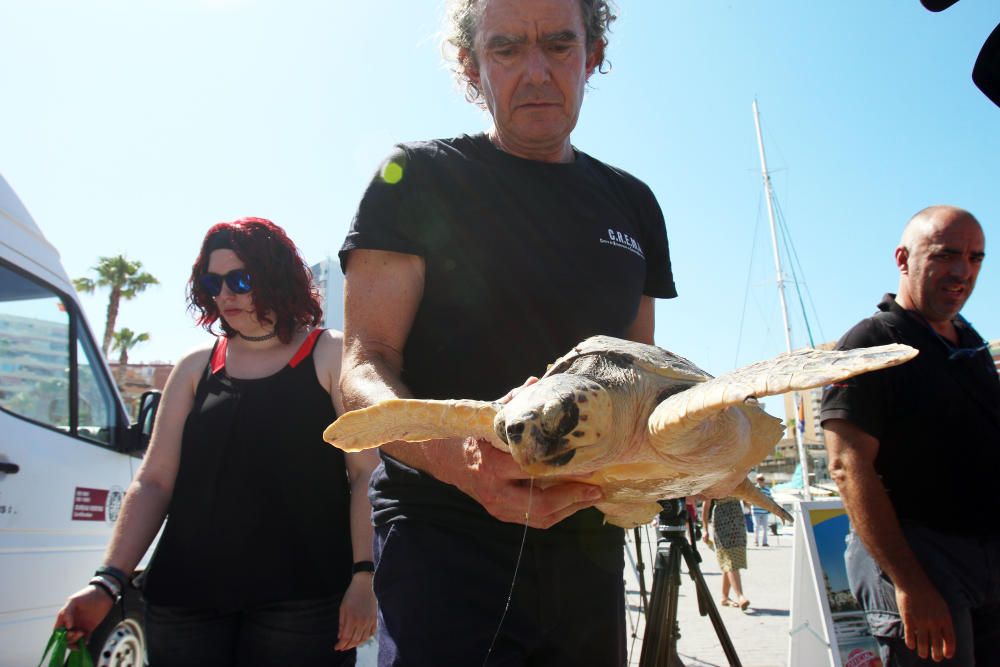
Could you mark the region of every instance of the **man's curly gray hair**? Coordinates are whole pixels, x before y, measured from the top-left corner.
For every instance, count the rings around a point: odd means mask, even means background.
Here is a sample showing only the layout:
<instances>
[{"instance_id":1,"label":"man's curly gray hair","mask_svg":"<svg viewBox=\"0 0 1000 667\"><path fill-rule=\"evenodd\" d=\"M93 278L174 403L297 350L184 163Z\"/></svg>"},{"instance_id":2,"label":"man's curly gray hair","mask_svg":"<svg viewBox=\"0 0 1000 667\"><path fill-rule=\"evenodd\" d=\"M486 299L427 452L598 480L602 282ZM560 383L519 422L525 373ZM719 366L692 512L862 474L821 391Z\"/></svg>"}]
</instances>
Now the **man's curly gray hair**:
<instances>
[{"instance_id":1,"label":"man's curly gray hair","mask_svg":"<svg viewBox=\"0 0 1000 667\"><path fill-rule=\"evenodd\" d=\"M474 41L488 0L449 0L446 16L445 35L443 46L459 85L464 85L466 98L471 102L482 104L481 91L469 78L466 73L466 63L458 56L462 49L466 50L471 58L475 57L473 51ZM586 53L591 54L598 43L607 46L611 23L616 19L614 4L609 0L579 0L586 32ZM603 57L596 67L597 71L603 73L607 58Z\"/></svg>"}]
</instances>

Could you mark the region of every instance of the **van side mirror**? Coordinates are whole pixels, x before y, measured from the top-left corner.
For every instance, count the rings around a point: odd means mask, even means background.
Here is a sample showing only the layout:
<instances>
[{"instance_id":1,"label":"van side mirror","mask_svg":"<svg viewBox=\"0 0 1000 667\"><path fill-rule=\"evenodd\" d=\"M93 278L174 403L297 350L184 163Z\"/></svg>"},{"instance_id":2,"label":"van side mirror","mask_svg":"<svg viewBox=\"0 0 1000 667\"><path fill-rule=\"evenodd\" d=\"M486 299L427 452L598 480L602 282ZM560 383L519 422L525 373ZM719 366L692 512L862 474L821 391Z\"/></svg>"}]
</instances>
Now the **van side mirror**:
<instances>
[{"instance_id":1,"label":"van side mirror","mask_svg":"<svg viewBox=\"0 0 1000 667\"><path fill-rule=\"evenodd\" d=\"M127 454L139 455L144 453L149 444L153 429L161 397L161 391L150 390L145 392L141 395L136 422L129 427L129 436L127 440L125 450Z\"/></svg>"}]
</instances>

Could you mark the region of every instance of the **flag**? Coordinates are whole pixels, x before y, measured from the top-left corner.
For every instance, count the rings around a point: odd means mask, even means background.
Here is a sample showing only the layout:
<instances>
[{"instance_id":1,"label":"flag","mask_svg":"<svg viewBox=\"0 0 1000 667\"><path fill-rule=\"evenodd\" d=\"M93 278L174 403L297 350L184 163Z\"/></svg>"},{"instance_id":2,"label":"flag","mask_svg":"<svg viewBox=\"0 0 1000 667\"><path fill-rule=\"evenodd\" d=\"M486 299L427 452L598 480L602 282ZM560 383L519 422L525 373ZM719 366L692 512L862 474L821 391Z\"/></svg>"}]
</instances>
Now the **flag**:
<instances>
[{"instance_id":1,"label":"flag","mask_svg":"<svg viewBox=\"0 0 1000 667\"><path fill-rule=\"evenodd\" d=\"M797 409L797 426L799 433L804 435L805 426L804 403L800 395L796 395Z\"/></svg>"}]
</instances>

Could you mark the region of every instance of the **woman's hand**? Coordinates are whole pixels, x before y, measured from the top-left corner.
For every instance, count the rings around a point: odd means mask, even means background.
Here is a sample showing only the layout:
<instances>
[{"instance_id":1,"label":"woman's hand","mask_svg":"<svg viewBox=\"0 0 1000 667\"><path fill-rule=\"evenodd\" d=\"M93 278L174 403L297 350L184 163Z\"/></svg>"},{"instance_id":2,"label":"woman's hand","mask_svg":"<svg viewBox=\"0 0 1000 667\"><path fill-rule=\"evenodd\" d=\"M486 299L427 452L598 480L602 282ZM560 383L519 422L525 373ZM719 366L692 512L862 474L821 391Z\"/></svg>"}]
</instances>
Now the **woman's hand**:
<instances>
[{"instance_id":1,"label":"woman's hand","mask_svg":"<svg viewBox=\"0 0 1000 667\"><path fill-rule=\"evenodd\" d=\"M340 608L338 641L334 648L339 651L345 651L357 647L369 639L375 633L377 621L377 607L372 585L373 573L363 572L353 574L351 582L344 595Z\"/></svg>"},{"instance_id":2,"label":"woman's hand","mask_svg":"<svg viewBox=\"0 0 1000 667\"><path fill-rule=\"evenodd\" d=\"M89 585L69 597L58 613L54 627L64 627L67 631L67 639L70 644L74 644L80 639L88 639L94 630L99 626L115 603L108 594L94 586Z\"/></svg>"}]
</instances>

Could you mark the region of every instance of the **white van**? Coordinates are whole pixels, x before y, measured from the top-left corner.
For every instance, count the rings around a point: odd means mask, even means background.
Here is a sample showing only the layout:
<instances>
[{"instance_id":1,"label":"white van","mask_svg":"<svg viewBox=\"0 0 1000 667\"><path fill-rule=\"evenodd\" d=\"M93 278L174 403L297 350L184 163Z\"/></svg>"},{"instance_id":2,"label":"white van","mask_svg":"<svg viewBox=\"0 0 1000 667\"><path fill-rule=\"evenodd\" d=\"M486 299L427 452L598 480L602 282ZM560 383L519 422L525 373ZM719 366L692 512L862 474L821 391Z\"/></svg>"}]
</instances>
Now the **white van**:
<instances>
[{"instance_id":1,"label":"white van","mask_svg":"<svg viewBox=\"0 0 1000 667\"><path fill-rule=\"evenodd\" d=\"M140 425L132 425L55 248L50 245L6 181L0 175L0 667L19 667L38 664L57 612L68 595L85 586L102 559L127 488L141 461L159 397L156 393L143 397ZM145 665L141 607L136 590L130 590L123 608L116 606L90 642L96 665Z\"/></svg>"}]
</instances>

